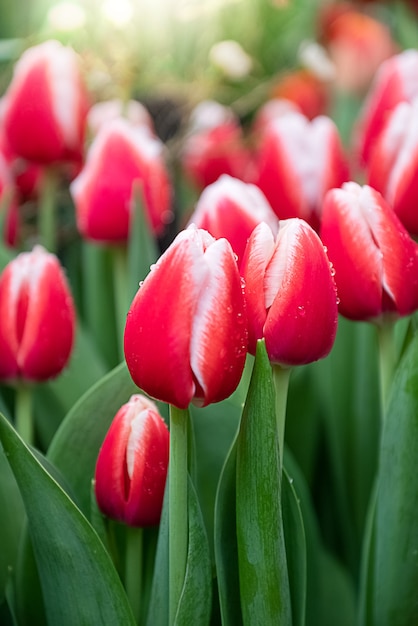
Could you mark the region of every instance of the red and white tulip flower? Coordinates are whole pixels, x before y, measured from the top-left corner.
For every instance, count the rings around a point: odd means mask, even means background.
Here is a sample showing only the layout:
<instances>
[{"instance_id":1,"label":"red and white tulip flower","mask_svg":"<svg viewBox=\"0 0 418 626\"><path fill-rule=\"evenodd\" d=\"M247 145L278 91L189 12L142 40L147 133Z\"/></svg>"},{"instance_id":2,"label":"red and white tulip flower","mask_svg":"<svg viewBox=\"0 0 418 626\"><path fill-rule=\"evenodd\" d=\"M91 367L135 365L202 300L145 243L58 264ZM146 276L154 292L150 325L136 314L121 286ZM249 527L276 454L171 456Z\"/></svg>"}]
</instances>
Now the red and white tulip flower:
<instances>
[{"instance_id":1,"label":"red and white tulip flower","mask_svg":"<svg viewBox=\"0 0 418 626\"><path fill-rule=\"evenodd\" d=\"M96 464L95 477L95 493L99 508L107 516L131 526L144 527L158 524L160 519L169 459L169 431L155 404L145 396L137 394L131 397L129 401L121 407L114 418L101 447Z\"/></svg>"},{"instance_id":2,"label":"red and white tulip flower","mask_svg":"<svg viewBox=\"0 0 418 626\"><path fill-rule=\"evenodd\" d=\"M135 184L141 189L144 207L151 228L156 235L161 234L167 224L172 219L171 204L171 185L164 159L162 142L145 127L132 125L129 121L119 118L102 127L91 144L84 167L70 185L70 190L75 204L77 225L81 235L87 239L107 243L122 243L128 240Z\"/></svg>"},{"instance_id":3,"label":"red and white tulip flower","mask_svg":"<svg viewBox=\"0 0 418 626\"><path fill-rule=\"evenodd\" d=\"M182 409L186 409L191 401L202 406L225 399L233 392L239 383L244 366L247 348L247 327L241 281L232 249L227 239L216 240L208 233L192 225L179 234L157 262L140 287L128 312L124 338L125 356L128 368L135 383L149 395Z\"/></svg>"},{"instance_id":4,"label":"red and white tulip flower","mask_svg":"<svg viewBox=\"0 0 418 626\"><path fill-rule=\"evenodd\" d=\"M75 325L75 314L73 302L69 287L62 268L56 256L49 253L40 246L36 246L32 252L21 253L7 265L0 277L0 379L5 380L21 379L31 381L42 381L57 376L68 362L73 344Z\"/></svg>"},{"instance_id":5,"label":"red and white tulip flower","mask_svg":"<svg viewBox=\"0 0 418 626\"><path fill-rule=\"evenodd\" d=\"M82 81L77 54L73 50L54 40L50 40L26 50L16 64L12 80L5 95L3 119L4 131L10 148L15 154L31 161L47 164L69 161L78 161L82 160L88 103L87 93Z\"/></svg>"},{"instance_id":6,"label":"red and white tulip flower","mask_svg":"<svg viewBox=\"0 0 418 626\"><path fill-rule=\"evenodd\" d=\"M320 116L311 121L299 112L289 112L269 124L265 130L258 152L256 183L264 193L280 219L295 217L304 218L315 230L319 227L323 197L328 189L339 186L349 178L348 166L337 129L332 120L325 116Z\"/></svg>"},{"instance_id":7,"label":"red and white tulip flower","mask_svg":"<svg viewBox=\"0 0 418 626\"><path fill-rule=\"evenodd\" d=\"M270 362L286 366L302 365L326 357L333 345L337 328L337 295L329 261L319 236L305 221L297 218L281 220L278 235L274 235L268 226L262 223L255 228L248 242L241 269L244 278L249 331L249 351L255 353L257 340L264 338Z\"/></svg>"},{"instance_id":8,"label":"red and white tulip flower","mask_svg":"<svg viewBox=\"0 0 418 626\"><path fill-rule=\"evenodd\" d=\"M342 315L353 320L373 320L387 313L403 316L411 313L418 308L418 246L411 238L392 209L379 192L366 185L362 186L350 181L341 188L329 191L324 202L321 237L335 270L335 277L339 299L339 309Z\"/></svg>"},{"instance_id":9,"label":"red and white tulip flower","mask_svg":"<svg viewBox=\"0 0 418 626\"><path fill-rule=\"evenodd\" d=\"M263 221L267 223L275 233L278 229L278 219L261 190L254 185L226 175L221 176L218 180L205 188L199 198L194 211L189 221L198 227L208 231L215 238L225 237L230 243L239 261L243 255L247 241L256 225Z\"/></svg>"}]
</instances>

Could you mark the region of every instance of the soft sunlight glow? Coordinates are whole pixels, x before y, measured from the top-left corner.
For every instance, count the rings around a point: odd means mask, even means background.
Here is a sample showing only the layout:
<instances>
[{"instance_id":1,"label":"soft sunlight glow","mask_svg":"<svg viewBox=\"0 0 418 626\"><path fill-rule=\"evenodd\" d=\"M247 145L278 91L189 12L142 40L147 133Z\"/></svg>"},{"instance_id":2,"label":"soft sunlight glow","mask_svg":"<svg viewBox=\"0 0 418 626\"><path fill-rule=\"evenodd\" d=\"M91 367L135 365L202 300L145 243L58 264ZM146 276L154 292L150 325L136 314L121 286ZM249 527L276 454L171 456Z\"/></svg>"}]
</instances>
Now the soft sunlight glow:
<instances>
[{"instance_id":1,"label":"soft sunlight glow","mask_svg":"<svg viewBox=\"0 0 418 626\"><path fill-rule=\"evenodd\" d=\"M85 25L86 19L85 11L80 5L67 1L63 1L50 8L47 17L48 23L54 30L61 31L71 31L79 29Z\"/></svg>"},{"instance_id":2,"label":"soft sunlight glow","mask_svg":"<svg viewBox=\"0 0 418 626\"><path fill-rule=\"evenodd\" d=\"M127 25L132 20L134 13L134 8L131 0L106 0L102 6L102 11L106 18L116 26L122 27Z\"/></svg>"}]
</instances>

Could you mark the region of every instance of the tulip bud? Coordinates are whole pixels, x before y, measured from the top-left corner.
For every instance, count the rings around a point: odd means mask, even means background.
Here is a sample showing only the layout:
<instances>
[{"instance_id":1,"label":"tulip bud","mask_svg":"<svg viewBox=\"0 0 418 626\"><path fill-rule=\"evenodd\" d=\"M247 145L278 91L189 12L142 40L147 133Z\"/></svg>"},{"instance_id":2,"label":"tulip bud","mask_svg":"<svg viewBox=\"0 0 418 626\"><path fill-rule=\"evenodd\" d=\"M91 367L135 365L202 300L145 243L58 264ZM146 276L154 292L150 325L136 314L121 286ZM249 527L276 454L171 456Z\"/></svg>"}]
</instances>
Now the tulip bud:
<instances>
[{"instance_id":1,"label":"tulip bud","mask_svg":"<svg viewBox=\"0 0 418 626\"><path fill-rule=\"evenodd\" d=\"M24 379L30 381L43 381L58 375L68 362L73 344L75 315L71 293L62 269L56 256L49 253L40 246L36 246L32 252L21 253L7 265L0 277L0 380Z\"/></svg>"},{"instance_id":2,"label":"tulip bud","mask_svg":"<svg viewBox=\"0 0 418 626\"><path fill-rule=\"evenodd\" d=\"M242 257L248 238L257 224L263 221L267 223L275 233L278 228L278 219L261 190L256 186L223 174L218 180L204 189L196 205L195 210L190 219L190 223L194 223L199 228L206 230L215 238L225 237L230 243L239 261Z\"/></svg>"},{"instance_id":3,"label":"tulip bud","mask_svg":"<svg viewBox=\"0 0 418 626\"><path fill-rule=\"evenodd\" d=\"M321 237L335 270L335 277L339 299L339 309L342 315L354 320L370 320L387 313L403 316L411 313L418 308L418 246L411 238L391 208L377 191L368 186L361 186L353 182L344 184L342 188L329 191L324 202Z\"/></svg>"},{"instance_id":4,"label":"tulip bud","mask_svg":"<svg viewBox=\"0 0 418 626\"><path fill-rule=\"evenodd\" d=\"M370 185L381 193L393 209L410 234L418 235L418 212L416 207L418 190L418 97L412 103L404 102L397 105L388 116L387 122L378 138L370 158L368 172L368 181Z\"/></svg>"},{"instance_id":5,"label":"tulip bud","mask_svg":"<svg viewBox=\"0 0 418 626\"><path fill-rule=\"evenodd\" d=\"M124 341L126 362L134 382L149 395L182 409L186 409L192 400L202 406L225 399L234 391L238 384L244 367L247 345L247 330L241 281L232 249L227 239L216 240L206 232L192 225L179 234L148 275L136 295L128 313Z\"/></svg>"},{"instance_id":6,"label":"tulip bud","mask_svg":"<svg viewBox=\"0 0 418 626\"><path fill-rule=\"evenodd\" d=\"M191 117L189 132L184 143L182 153L182 166L187 177L197 189L201 189L214 182L224 173L243 180L248 178L251 165L250 155L244 144L242 130L239 123L231 109L212 101L206 101L199 104L195 109Z\"/></svg>"},{"instance_id":7,"label":"tulip bud","mask_svg":"<svg viewBox=\"0 0 418 626\"><path fill-rule=\"evenodd\" d=\"M256 182L266 196L279 218L299 217L307 221L316 230L319 226L323 197L328 189L339 186L348 179L348 168L336 126L329 117L321 116L310 122L305 116L296 112L289 112L271 123L265 130L258 153Z\"/></svg>"},{"instance_id":8,"label":"tulip bud","mask_svg":"<svg viewBox=\"0 0 418 626\"><path fill-rule=\"evenodd\" d=\"M4 130L11 149L14 153L29 160L47 164L63 161L80 160L82 156L87 108L87 95L81 80L77 55L71 48L65 47L57 41L51 40L26 50L16 64L12 81L6 93L4 115Z\"/></svg>"},{"instance_id":9,"label":"tulip bud","mask_svg":"<svg viewBox=\"0 0 418 626\"><path fill-rule=\"evenodd\" d=\"M135 126L121 118L114 120L100 130L90 147L85 166L71 184L70 189L75 204L77 225L82 236L90 240L108 243L119 243L128 241L131 208L135 183L141 185L145 211L154 234L159 235L172 217L171 208L171 186L163 159L163 144L144 127Z\"/></svg>"},{"instance_id":10,"label":"tulip bud","mask_svg":"<svg viewBox=\"0 0 418 626\"><path fill-rule=\"evenodd\" d=\"M356 129L355 138L359 160L363 165L368 163L375 143L385 124L388 115L401 101L412 101L418 94L418 51L410 49L393 56L382 63L377 73L367 97Z\"/></svg>"},{"instance_id":11,"label":"tulip bud","mask_svg":"<svg viewBox=\"0 0 418 626\"><path fill-rule=\"evenodd\" d=\"M95 473L95 493L99 508L107 516L131 526L144 527L158 524L161 514L169 457L169 433L166 425L154 403L143 395L133 395L128 402L121 407L114 418L101 447L97 461Z\"/></svg>"},{"instance_id":12,"label":"tulip bud","mask_svg":"<svg viewBox=\"0 0 418 626\"><path fill-rule=\"evenodd\" d=\"M337 295L329 262L319 237L307 223L297 218L281 221L277 238L266 224L262 223L255 228L248 242L242 265L242 274L244 278L249 330L249 351L254 354L257 340L264 337L270 361L285 366L303 365L325 357L331 351L337 328Z\"/></svg>"}]
</instances>

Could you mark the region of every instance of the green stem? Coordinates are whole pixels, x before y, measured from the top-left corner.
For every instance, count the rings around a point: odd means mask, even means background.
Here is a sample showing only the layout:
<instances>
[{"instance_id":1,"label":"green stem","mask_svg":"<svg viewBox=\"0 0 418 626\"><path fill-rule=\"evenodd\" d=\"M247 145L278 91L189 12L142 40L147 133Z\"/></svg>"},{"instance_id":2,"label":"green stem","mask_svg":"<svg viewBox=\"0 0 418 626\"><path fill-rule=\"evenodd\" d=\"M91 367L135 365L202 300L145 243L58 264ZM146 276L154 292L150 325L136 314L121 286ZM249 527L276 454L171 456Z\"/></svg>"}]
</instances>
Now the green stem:
<instances>
[{"instance_id":1,"label":"green stem","mask_svg":"<svg viewBox=\"0 0 418 626\"><path fill-rule=\"evenodd\" d=\"M32 388L28 385L22 382L17 384L15 400L15 418L16 430L25 442L29 445L33 445L34 439L34 429L32 411Z\"/></svg>"},{"instance_id":2,"label":"green stem","mask_svg":"<svg viewBox=\"0 0 418 626\"><path fill-rule=\"evenodd\" d=\"M285 368L277 364L272 364L273 374L273 379L275 390L276 423L278 436L280 460L280 468L283 467L284 441L285 435L285 428L286 412L288 391L291 368Z\"/></svg>"},{"instance_id":3,"label":"green stem","mask_svg":"<svg viewBox=\"0 0 418 626\"><path fill-rule=\"evenodd\" d=\"M187 501L188 461L187 457L188 443L188 411L170 405L170 458L168 478L169 492L169 625L173 626L184 582L186 568L188 541L188 516Z\"/></svg>"},{"instance_id":4,"label":"green stem","mask_svg":"<svg viewBox=\"0 0 418 626\"><path fill-rule=\"evenodd\" d=\"M127 251L125 246L115 246L112 250L113 278L114 294L114 300L116 320L116 326L118 341L119 356L121 361L124 359L124 347L123 343L127 312L129 307L128 296L128 282L127 259Z\"/></svg>"},{"instance_id":5,"label":"green stem","mask_svg":"<svg viewBox=\"0 0 418 626\"><path fill-rule=\"evenodd\" d=\"M40 199L38 222L40 242L45 248L51 252L56 252L57 244L57 235L55 209L56 203L56 197L58 186L58 177L56 171L51 167L45 167L43 172L41 184Z\"/></svg>"},{"instance_id":6,"label":"green stem","mask_svg":"<svg viewBox=\"0 0 418 626\"><path fill-rule=\"evenodd\" d=\"M381 397L381 408L382 420L384 420L389 393L392 379L396 364L396 355L395 332L396 319L389 317L385 317L377 327L378 334L379 354L380 393Z\"/></svg>"},{"instance_id":7,"label":"green stem","mask_svg":"<svg viewBox=\"0 0 418 626\"><path fill-rule=\"evenodd\" d=\"M141 612L142 588L142 573L143 533L143 529L126 526L126 542L125 565L125 589L137 624L139 623Z\"/></svg>"}]
</instances>

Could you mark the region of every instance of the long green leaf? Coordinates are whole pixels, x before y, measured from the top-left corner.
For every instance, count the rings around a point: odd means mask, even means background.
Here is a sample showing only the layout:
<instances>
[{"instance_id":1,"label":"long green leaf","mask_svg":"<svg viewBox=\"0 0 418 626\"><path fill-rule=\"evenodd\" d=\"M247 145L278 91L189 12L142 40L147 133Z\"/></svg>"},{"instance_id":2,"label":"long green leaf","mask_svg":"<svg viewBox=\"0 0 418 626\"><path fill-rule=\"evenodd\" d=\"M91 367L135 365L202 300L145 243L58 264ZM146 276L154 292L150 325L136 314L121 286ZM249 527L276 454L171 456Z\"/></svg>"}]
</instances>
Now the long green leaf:
<instances>
[{"instance_id":1,"label":"long green leaf","mask_svg":"<svg viewBox=\"0 0 418 626\"><path fill-rule=\"evenodd\" d=\"M408 626L418 623L418 604L417 600L418 578L418 488L417 476L418 442L418 336L416 336L404 356L394 379L388 405L382 437L380 463L378 478L374 536L374 560L371 564L374 580L371 588L373 595L371 615L367 623L376 626Z\"/></svg>"},{"instance_id":2,"label":"long green leaf","mask_svg":"<svg viewBox=\"0 0 418 626\"><path fill-rule=\"evenodd\" d=\"M240 604L240 598L238 568L238 552L236 532L236 466L237 444L236 438L223 467L217 491L215 509L214 544L215 558L220 609L223 626L240 626L242 619Z\"/></svg>"},{"instance_id":3,"label":"long green leaf","mask_svg":"<svg viewBox=\"0 0 418 626\"><path fill-rule=\"evenodd\" d=\"M188 497L188 516L189 524L188 549L185 579L175 621L176 626L209 626L211 615L212 583L210 554L208 540L198 500L196 491L191 480L189 478Z\"/></svg>"},{"instance_id":4,"label":"long green leaf","mask_svg":"<svg viewBox=\"0 0 418 626\"><path fill-rule=\"evenodd\" d=\"M237 451L237 480L236 489L237 531L241 604L244 624L249 626L255 624L286 626L292 625L291 604L282 519L280 461L276 423L274 394L271 369L264 343L259 341L254 368L240 426Z\"/></svg>"},{"instance_id":5,"label":"long green leaf","mask_svg":"<svg viewBox=\"0 0 418 626\"><path fill-rule=\"evenodd\" d=\"M76 624L104 624L135 624L123 588L109 556L89 523L62 489L46 471L4 417L0 415L0 438L22 494L29 521L29 527L42 585L48 622L52 625L69 626Z\"/></svg>"},{"instance_id":6,"label":"long green leaf","mask_svg":"<svg viewBox=\"0 0 418 626\"><path fill-rule=\"evenodd\" d=\"M304 525L298 498L292 480L284 469L282 479L282 509L287 561L292 609L292 626L305 626L306 606L307 566L306 543Z\"/></svg>"}]
</instances>

